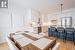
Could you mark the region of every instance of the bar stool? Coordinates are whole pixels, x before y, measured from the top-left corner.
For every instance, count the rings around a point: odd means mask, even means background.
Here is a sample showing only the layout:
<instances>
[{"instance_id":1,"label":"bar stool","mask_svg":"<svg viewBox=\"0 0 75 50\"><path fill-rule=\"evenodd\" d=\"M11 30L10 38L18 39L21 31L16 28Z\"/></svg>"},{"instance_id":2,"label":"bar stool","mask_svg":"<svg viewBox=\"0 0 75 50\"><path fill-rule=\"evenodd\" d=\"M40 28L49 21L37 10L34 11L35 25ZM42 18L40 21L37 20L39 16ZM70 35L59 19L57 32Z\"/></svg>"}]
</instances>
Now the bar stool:
<instances>
[{"instance_id":1,"label":"bar stool","mask_svg":"<svg viewBox=\"0 0 75 50\"><path fill-rule=\"evenodd\" d=\"M48 34L49 38L51 36L51 32L49 27L48 29Z\"/></svg>"},{"instance_id":2,"label":"bar stool","mask_svg":"<svg viewBox=\"0 0 75 50\"><path fill-rule=\"evenodd\" d=\"M65 34L66 36L65 31L64 27L57 27L58 37L59 38L63 38L61 39L66 40L66 37Z\"/></svg>"},{"instance_id":3,"label":"bar stool","mask_svg":"<svg viewBox=\"0 0 75 50\"><path fill-rule=\"evenodd\" d=\"M74 42L74 46L75 44L75 37L74 39L75 32L74 34L75 30L74 28L67 27L69 28L65 28L66 36L66 40L71 40ZM69 38L70 39L68 39L68 38Z\"/></svg>"},{"instance_id":4,"label":"bar stool","mask_svg":"<svg viewBox=\"0 0 75 50\"><path fill-rule=\"evenodd\" d=\"M57 33L56 28L51 26L50 29L51 35L57 37Z\"/></svg>"}]
</instances>

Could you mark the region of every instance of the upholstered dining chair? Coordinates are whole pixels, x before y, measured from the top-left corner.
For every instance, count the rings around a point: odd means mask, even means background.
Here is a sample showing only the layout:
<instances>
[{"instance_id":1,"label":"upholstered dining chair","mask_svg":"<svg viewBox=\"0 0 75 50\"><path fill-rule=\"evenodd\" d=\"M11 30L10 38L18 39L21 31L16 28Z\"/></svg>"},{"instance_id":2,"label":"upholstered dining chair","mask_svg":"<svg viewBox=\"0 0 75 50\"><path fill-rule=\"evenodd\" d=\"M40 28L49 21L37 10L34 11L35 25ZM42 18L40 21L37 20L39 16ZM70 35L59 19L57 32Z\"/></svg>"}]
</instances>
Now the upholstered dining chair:
<instances>
[{"instance_id":1,"label":"upholstered dining chair","mask_svg":"<svg viewBox=\"0 0 75 50\"><path fill-rule=\"evenodd\" d=\"M66 40L66 36L64 27L57 27L58 37L59 38L63 38L61 39Z\"/></svg>"},{"instance_id":2,"label":"upholstered dining chair","mask_svg":"<svg viewBox=\"0 0 75 50\"><path fill-rule=\"evenodd\" d=\"M74 43L75 45L75 29L71 27L67 27L66 29L65 27L66 36L66 40L72 40Z\"/></svg>"},{"instance_id":3,"label":"upholstered dining chair","mask_svg":"<svg viewBox=\"0 0 75 50\"><path fill-rule=\"evenodd\" d=\"M11 39L10 41L10 38L6 37L8 38L6 38L9 49L10 50L20 50Z\"/></svg>"},{"instance_id":4,"label":"upholstered dining chair","mask_svg":"<svg viewBox=\"0 0 75 50\"><path fill-rule=\"evenodd\" d=\"M57 33L56 28L51 26L50 29L51 34L50 32L50 34L53 36L57 37Z\"/></svg>"}]
</instances>

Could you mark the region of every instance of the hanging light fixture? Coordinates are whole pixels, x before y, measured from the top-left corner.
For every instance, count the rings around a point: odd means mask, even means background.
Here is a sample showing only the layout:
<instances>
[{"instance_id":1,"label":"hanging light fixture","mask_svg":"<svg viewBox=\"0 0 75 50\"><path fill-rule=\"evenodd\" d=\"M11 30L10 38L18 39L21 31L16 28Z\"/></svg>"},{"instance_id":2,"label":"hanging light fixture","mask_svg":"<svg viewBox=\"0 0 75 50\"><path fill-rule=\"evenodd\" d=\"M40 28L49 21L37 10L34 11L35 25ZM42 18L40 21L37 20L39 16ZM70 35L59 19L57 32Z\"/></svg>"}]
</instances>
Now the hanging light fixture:
<instances>
[{"instance_id":1,"label":"hanging light fixture","mask_svg":"<svg viewBox=\"0 0 75 50\"><path fill-rule=\"evenodd\" d=\"M63 4L60 4L61 11L60 15L61 13L61 18L62 16L62 8ZM62 18L61 20L61 27L62 25Z\"/></svg>"},{"instance_id":2,"label":"hanging light fixture","mask_svg":"<svg viewBox=\"0 0 75 50\"><path fill-rule=\"evenodd\" d=\"M61 8L61 16L62 14L62 8L63 4L60 4Z\"/></svg>"}]
</instances>

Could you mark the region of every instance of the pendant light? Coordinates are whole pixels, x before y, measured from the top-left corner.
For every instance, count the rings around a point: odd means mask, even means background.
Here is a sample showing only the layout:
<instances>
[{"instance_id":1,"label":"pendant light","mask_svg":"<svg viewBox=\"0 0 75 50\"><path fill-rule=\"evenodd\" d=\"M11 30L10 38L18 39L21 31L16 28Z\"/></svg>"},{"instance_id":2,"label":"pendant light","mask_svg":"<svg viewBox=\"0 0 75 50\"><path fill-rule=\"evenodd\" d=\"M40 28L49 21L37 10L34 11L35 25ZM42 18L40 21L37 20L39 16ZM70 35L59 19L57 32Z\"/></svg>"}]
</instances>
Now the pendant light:
<instances>
[{"instance_id":1,"label":"pendant light","mask_svg":"<svg viewBox=\"0 0 75 50\"><path fill-rule=\"evenodd\" d=\"M62 16L62 8L63 4L60 4L61 11L60 15L61 13L61 18ZM62 18L61 20L61 27L62 25Z\"/></svg>"}]
</instances>

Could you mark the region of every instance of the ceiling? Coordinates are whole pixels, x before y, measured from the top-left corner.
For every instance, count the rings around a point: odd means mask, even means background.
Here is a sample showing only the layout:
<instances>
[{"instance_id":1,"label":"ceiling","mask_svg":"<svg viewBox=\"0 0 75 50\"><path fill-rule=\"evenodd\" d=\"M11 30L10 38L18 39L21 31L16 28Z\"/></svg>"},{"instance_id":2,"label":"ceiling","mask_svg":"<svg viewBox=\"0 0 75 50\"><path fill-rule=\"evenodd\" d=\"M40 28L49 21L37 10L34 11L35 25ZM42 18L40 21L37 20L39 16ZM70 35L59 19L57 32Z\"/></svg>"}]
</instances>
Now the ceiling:
<instances>
[{"instance_id":1,"label":"ceiling","mask_svg":"<svg viewBox=\"0 0 75 50\"><path fill-rule=\"evenodd\" d=\"M10 3L10 5L15 7L24 9L27 8L31 8L39 11L43 13L51 13L55 12L60 11L60 5L62 2L63 6L63 10L73 8L75 8L75 0L11 0ZM12 2L11 3L11 1L12 1Z\"/></svg>"}]
</instances>

